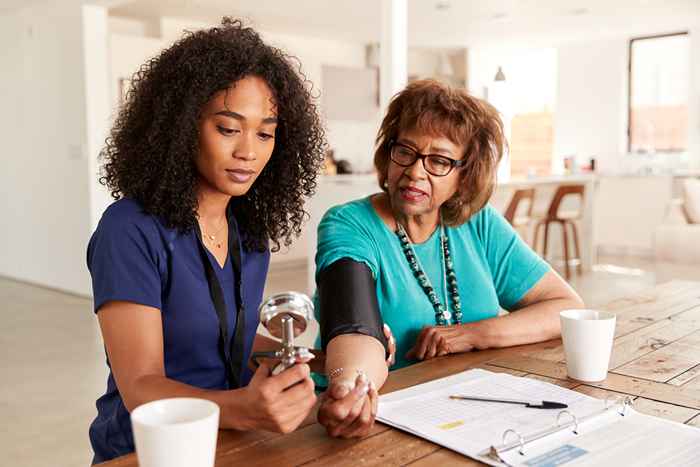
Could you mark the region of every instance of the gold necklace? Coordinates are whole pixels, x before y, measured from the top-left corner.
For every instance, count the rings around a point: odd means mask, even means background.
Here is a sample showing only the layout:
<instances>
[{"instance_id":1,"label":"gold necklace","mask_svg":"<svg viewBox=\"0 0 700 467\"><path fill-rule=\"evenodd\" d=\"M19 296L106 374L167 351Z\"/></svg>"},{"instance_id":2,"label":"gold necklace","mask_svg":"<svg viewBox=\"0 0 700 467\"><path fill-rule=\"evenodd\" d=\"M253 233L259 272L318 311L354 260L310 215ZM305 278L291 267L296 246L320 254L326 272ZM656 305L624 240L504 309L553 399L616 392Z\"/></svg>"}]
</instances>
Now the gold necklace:
<instances>
[{"instance_id":1,"label":"gold necklace","mask_svg":"<svg viewBox=\"0 0 700 467\"><path fill-rule=\"evenodd\" d=\"M221 230L227 225L227 223L224 217L224 220L219 228L213 233L207 234L202 227L202 232L204 236L203 238L208 241L214 246L219 249L221 249L223 243L220 241L216 242L216 237Z\"/></svg>"}]
</instances>

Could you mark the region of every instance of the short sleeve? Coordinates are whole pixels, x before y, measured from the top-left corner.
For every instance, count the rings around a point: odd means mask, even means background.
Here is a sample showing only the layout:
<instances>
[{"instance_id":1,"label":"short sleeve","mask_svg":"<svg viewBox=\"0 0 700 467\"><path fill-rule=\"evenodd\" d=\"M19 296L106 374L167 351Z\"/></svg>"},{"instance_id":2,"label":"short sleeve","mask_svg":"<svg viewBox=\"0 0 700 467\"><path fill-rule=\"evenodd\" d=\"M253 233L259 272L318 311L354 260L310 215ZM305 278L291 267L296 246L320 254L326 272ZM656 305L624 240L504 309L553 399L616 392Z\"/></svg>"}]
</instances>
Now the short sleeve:
<instances>
[{"instance_id":1,"label":"short sleeve","mask_svg":"<svg viewBox=\"0 0 700 467\"><path fill-rule=\"evenodd\" d=\"M153 239L157 233L154 226L150 233L148 219L140 221L113 215L108 210L101 220L89 243L87 257L88 266L92 279L94 303L94 312L99 311L100 307L107 302L116 300L132 302L161 309L161 279L157 249L155 248Z\"/></svg>"},{"instance_id":2,"label":"short sleeve","mask_svg":"<svg viewBox=\"0 0 700 467\"><path fill-rule=\"evenodd\" d=\"M377 278L379 269L375 243L367 227L368 222L363 222L361 214L351 205L342 205L329 209L321 221L318 228L318 240L316 258L316 278L326 268L339 259L346 258L366 264L372 272L373 278Z\"/></svg>"},{"instance_id":3,"label":"short sleeve","mask_svg":"<svg viewBox=\"0 0 700 467\"><path fill-rule=\"evenodd\" d=\"M487 205L479 214L480 218L479 234L485 247L486 257L501 306L507 310L512 310L523 297L550 269L549 265L526 244L501 214L492 207Z\"/></svg>"}]
</instances>

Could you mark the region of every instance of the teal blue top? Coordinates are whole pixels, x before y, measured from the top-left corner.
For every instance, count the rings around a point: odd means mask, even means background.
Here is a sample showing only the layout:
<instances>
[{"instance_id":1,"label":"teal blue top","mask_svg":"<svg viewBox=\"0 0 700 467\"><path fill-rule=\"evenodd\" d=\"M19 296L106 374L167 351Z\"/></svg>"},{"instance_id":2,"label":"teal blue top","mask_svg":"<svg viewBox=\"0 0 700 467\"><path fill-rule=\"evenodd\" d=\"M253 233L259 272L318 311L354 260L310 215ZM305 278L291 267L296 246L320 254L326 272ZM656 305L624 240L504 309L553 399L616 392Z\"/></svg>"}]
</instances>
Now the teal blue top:
<instances>
[{"instance_id":1,"label":"teal blue top","mask_svg":"<svg viewBox=\"0 0 700 467\"><path fill-rule=\"evenodd\" d=\"M316 257L316 275L337 260L347 258L364 263L370 268L375 279L378 302L383 319L391 328L397 342L396 364L391 369L397 369L412 364L403 357L413 346L422 327L436 325L434 310L427 296L412 273L397 236L378 215L368 197L334 207L328 210L318 227L318 245ZM520 237L497 211L489 205L478 212L462 225L446 229L457 278L463 313L462 322L472 322L496 316L501 309L512 310L523 297L544 275L550 268ZM441 302L445 303L445 282L440 244L440 229L436 229L428 240L413 247Z\"/></svg>"}]
</instances>

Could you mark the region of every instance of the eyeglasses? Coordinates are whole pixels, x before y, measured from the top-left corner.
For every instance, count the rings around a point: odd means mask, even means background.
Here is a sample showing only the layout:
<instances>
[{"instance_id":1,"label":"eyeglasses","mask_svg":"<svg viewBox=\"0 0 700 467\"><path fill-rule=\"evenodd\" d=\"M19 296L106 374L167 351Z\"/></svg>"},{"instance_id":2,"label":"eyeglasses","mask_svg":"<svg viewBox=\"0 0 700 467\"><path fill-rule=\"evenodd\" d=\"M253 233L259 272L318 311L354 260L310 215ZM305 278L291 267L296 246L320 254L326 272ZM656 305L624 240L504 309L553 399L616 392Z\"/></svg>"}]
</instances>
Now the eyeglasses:
<instances>
[{"instance_id":1,"label":"eyeglasses","mask_svg":"<svg viewBox=\"0 0 700 467\"><path fill-rule=\"evenodd\" d=\"M390 157L393 162L402 167L409 167L416 163L416 159L421 159L425 170L432 175L440 177L448 175L453 168L462 166L467 162L464 160L456 160L445 156L434 154L423 154L406 145L395 142L391 142Z\"/></svg>"}]
</instances>

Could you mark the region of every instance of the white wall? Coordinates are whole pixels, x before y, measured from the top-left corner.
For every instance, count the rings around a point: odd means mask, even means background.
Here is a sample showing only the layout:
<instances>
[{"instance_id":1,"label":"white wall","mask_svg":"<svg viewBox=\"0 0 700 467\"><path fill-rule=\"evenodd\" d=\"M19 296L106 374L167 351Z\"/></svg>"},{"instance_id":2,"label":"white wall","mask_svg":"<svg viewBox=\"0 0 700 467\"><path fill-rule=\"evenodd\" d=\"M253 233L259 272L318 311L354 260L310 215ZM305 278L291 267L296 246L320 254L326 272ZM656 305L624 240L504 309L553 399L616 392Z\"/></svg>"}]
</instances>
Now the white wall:
<instances>
[{"instance_id":1,"label":"white wall","mask_svg":"<svg viewBox=\"0 0 700 467\"><path fill-rule=\"evenodd\" d=\"M156 19L135 19L110 16L108 19L109 27L109 31L113 34L134 36L151 37L155 38L160 37L160 21Z\"/></svg>"},{"instance_id":2,"label":"white wall","mask_svg":"<svg viewBox=\"0 0 700 467\"><path fill-rule=\"evenodd\" d=\"M111 117L115 117L118 109L120 96L119 81L121 78L130 79L143 63L160 52L164 48L165 43L162 39L152 37L128 35L112 32L113 19L110 18L109 52L108 61L110 80L109 86L110 88Z\"/></svg>"},{"instance_id":3,"label":"white wall","mask_svg":"<svg viewBox=\"0 0 700 467\"><path fill-rule=\"evenodd\" d=\"M86 109L85 117L87 128L88 179L90 187L90 232L95 230L104 209L112 200L106 187L99 183L100 167L99 154L103 146L111 125L110 113L111 109L109 63L109 28L107 10L103 7L92 5L87 5L82 7L83 17L83 40L85 83Z\"/></svg>"},{"instance_id":4,"label":"white wall","mask_svg":"<svg viewBox=\"0 0 700 467\"><path fill-rule=\"evenodd\" d=\"M500 66L506 78L505 82L500 82L510 90L510 105L515 113L539 112L545 109L551 109L555 106L557 85L556 52L553 47L535 47L525 46L519 47L507 46L499 47L492 46L488 47L474 47L467 50L467 59L469 66L468 77L468 84L469 92L475 96L482 98L489 94L496 83L494 79ZM485 93L485 87L490 90Z\"/></svg>"},{"instance_id":5,"label":"white wall","mask_svg":"<svg viewBox=\"0 0 700 467\"><path fill-rule=\"evenodd\" d=\"M322 78L322 65L353 67L361 68L365 66L365 48L363 44L311 38L266 32L262 32L263 39L297 57L302 65L302 70L306 76L314 85L314 95L322 97L324 86ZM334 148L336 159L347 159L352 165L354 170L364 172L372 170L374 140L379 120L378 112L376 118L362 121L326 120L327 135L330 147ZM304 242L300 241L294 252L289 253L296 255L301 252L301 246ZM319 110L321 110L321 100L319 100Z\"/></svg>"},{"instance_id":6,"label":"white wall","mask_svg":"<svg viewBox=\"0 0 700 467\"><path fill-rule=\"evenodd\" d=\"M690 52L690 98L689 127L689 159L688 164L690 168L700 168L700 18L697 18L694 25L689 29L691 41Z\"/></svg>"},{"instance_id":7,"label":"white wall","mask_svg":"<svg viewBox=\"0 0 700 467\"><path fill-rule=\"evenodd\" d=\"M627 46L627 39L615 39L564 45L558 47L558 79L554 128L554 159L560 164L563 156L578 155L581 163L594 155L601 172L617 168L618 158L624 153L626 144Z\"/></svg>"},{"instance_id":8,"label":"white wall","mask_svg":"<svg viewBox=\"0 0 700 467\"><path fill-rule=\"evenodd\" d=\"M85 86L83 70L82 31L82 9L77 1L65 1L59 6L46 2L0 16L0 41L3 45L3 61L0 70L0 103L0 138L3 143L3 153L0 159L0 210L3 214L3 228L0 233L0 274L57 288L80 293L89 293L89 281L85 263L85 249L90 233L90 202L88 174Z\"/></svg>"}]
</instances>

